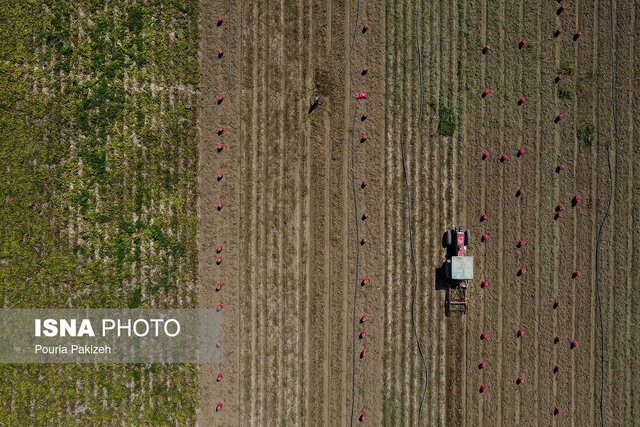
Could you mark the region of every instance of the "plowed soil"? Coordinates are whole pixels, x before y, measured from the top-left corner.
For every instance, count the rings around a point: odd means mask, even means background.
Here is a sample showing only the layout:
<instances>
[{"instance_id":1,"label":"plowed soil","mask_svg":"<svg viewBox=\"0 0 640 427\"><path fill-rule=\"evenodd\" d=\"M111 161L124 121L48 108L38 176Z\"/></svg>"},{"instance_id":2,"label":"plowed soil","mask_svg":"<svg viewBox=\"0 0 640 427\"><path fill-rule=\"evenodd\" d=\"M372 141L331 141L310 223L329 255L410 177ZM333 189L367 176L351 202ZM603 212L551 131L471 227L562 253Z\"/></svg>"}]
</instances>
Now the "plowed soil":
<instances>
[{"instance_id":1,"label":"plowed soil","mask_svg":"<svg viewBox=\"0 0 640 427\"><path fill-rule=\"evenodd\" d=\"M633 387L640 373L638 329L640 294L633 281L640 271L638 242L640 173L635 96L640 88L635 35L640 27L639 1L574 1L559 15L557 2L455 1L377 3L355 0L346 2L201 0L201 73L199 193L199 305L209 308L224 303L224 362L200 368L200 425L356 425L363 410L369 425L633 425L640 412L640 401ZM474 237L468 252L475 257L475 279L470 283L468 314L446 317L439 268L444 260L441 233L458 224L471 229ZM578 137L592 124L593 141ZM562 218L553 218L557 204L564 204ZM320 95L320 105L310 112L310 100ZM573 208L570 200L578 192L583 200ZM355 92L367 92L368 100L355 100ZM453 122L443 119L447 111L453 112ZM452 136L444 128L454 123ZM500 163L502 152L511 157ZM486 149L492 157L480 159Z\"/></svg>"}]
</instances>

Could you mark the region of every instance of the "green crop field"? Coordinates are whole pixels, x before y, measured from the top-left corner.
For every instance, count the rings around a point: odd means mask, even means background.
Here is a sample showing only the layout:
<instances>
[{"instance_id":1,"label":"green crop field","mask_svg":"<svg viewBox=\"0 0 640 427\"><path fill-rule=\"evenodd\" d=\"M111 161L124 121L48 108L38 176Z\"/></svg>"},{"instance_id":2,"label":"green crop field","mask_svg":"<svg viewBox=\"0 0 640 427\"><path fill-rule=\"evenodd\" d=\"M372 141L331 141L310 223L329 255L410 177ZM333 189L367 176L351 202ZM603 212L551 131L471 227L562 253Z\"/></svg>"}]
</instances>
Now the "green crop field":
<instances>
[{"instance_id":1,"label":"green crop field","mask_svg":"<svg viewBox=\"0 0 640 427\"><path fill-rule=\"evenodd\" d=\"M195 106L199 72L198 64L197 2L193 0L119 1L7 0L0 5L0 83L1 211L0 300L5 308L78 307L130 308L195 307L197 152ZM194 424L197 404L197 373L194 365L127 365L109 366L73 365L0 365L0 425L25 425L136 424Z\"/></svg>"}]
</instances>

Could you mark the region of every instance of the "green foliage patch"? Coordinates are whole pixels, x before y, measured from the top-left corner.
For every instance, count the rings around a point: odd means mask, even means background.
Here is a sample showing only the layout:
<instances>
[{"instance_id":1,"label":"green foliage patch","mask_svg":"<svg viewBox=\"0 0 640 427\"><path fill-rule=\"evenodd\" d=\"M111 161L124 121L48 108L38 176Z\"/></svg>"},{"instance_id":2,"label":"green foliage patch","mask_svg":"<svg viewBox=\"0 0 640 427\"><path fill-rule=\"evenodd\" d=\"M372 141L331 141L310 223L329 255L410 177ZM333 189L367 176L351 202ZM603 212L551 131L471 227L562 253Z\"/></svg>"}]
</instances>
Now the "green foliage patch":
<instances>
[{"instance_id":1,"label":"green foliage patch","mask_svg":"<svg viewBox=\"0 0 640 427\"><path fill-rule=\"evenodd\" d=\"M575 66L573 62L567 61L561 65L559 72L562 74L566 76L571 76L573 75L575 70Z\"/></svg>"},{"instance_id":2,"label":"green foliage patch","mask_svg":"<svg viewBox=\"0 0 640 427\"><path fill-rule=\"evenodd\" d=\"M198 84L197 41L197 0L160 0L149 3L127 0L118 2L6 0L0 6L0 153L3 158L0 214L3 237L0 247L0 296L5 307L184 307L195 304L197 148L194 113L183 108ZM38 366L0 365L0 425L35 425L120 424L139 425L194 424L197 404L197 371L191 365L171 366ZM159 388L154 391L144 385L152 381Z\"/></svg>"},{"instance_id":3,"label":"green foliage patch","mask_svg":"<svg viewBox=\"0 0 640 427\"><path fill-rule=\"evenodd\" d=\"M445 136L449 137L453 135L456 129L457 125L457 119L455 114L452 108L446 106L441 103L439 109L439 119L438 132L441 136Z\"/></svg>"},{"instance_id":4,"label":"green foliage patch","mask_svg":"<svg viewBox=\"0 0 640 427\"><path fill-rule=\"evenodd\" d=\"M558 86L557 93L559 99L564 100L572 100L574 97L574 89L570 86L566 84L562 84Z\"/></svg>"},{"instance_id":5,"label":"green foliage patch","mask_svg":"<svg viewBox=\"0 0 640 427\"><path fill-rule=\"evenodd\" d=\"M596 136L596 130L594 125L590 124L586 124L577 129L577 136L578 140L582 146L589 147L595 142Z\"/></svg>"}]
</instances>

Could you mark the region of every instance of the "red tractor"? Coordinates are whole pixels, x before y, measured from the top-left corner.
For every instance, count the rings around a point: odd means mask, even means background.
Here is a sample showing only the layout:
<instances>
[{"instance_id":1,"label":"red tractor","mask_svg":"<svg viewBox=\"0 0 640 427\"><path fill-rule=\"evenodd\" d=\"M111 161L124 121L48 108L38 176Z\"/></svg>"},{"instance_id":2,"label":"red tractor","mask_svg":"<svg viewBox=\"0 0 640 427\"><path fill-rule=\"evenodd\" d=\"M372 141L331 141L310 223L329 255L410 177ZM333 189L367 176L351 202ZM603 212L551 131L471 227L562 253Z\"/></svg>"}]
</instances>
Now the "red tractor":
<instances>
[{"instance_id":1,"label":"red tractor","mask_svg":"<svg viewBox=\"0 0 640 427\"><path fill-rule=\"evenodd\" d=\"M467 256L467 249L471 242L471 230L464 230L462 227L458 226L452 229L447 230L443 238L443 245L446 249L445 275L447 282L446 286L445 313L447 316L452 312L465 314L467 310L467 281L473 279L473 256Z\"/></svg>"}]
</instances>

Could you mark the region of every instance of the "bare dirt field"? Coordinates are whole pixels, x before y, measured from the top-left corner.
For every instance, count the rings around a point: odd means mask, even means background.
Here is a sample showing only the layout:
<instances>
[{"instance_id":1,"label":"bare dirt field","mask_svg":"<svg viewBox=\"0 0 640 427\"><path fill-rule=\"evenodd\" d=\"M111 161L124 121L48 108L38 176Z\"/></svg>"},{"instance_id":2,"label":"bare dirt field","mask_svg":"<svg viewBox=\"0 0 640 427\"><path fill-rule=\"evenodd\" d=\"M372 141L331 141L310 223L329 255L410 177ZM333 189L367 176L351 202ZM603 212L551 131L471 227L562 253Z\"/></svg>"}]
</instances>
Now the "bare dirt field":
<instances>
[{"instance_id":1,"label":"bare dirt field","mask_svg":"<svg viewBox=\"0 0 640 427\"><path fill-rule=\"evenodd\" d=\"M634 425L640 414L640 399L634 389L640 373L639 350L640 292L637 288L640 184L640 146L634 133L640 116L635 113L639 79L635 35L640 28L640 2L595 0L560 3L516 1L350 2L200 0L201 100L199 104L199 304L205 308L224 304L224 362L201 368L199 425L337 425L365 423L372 425ZM468 314L446 318L437 270L444 260L441 233L458 223L472 230L476 277L470 284ZM309 102L317 94L321 104L310 113ZM356 92L367 92L367 100L355 100ZM580 194L581 201L573 208L573 195Z\"/></svg>"}]
</instances>

